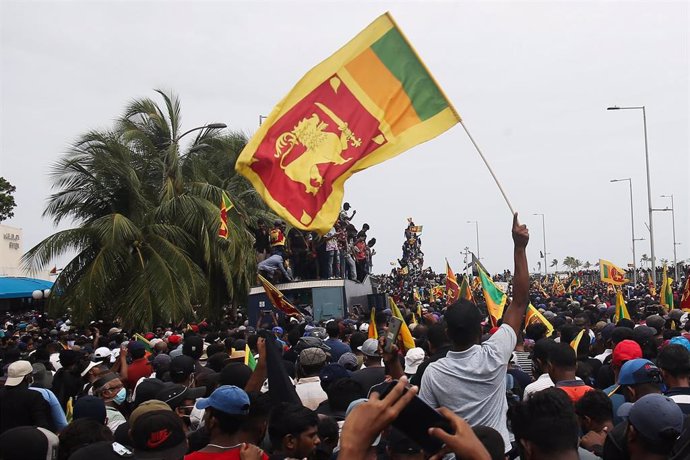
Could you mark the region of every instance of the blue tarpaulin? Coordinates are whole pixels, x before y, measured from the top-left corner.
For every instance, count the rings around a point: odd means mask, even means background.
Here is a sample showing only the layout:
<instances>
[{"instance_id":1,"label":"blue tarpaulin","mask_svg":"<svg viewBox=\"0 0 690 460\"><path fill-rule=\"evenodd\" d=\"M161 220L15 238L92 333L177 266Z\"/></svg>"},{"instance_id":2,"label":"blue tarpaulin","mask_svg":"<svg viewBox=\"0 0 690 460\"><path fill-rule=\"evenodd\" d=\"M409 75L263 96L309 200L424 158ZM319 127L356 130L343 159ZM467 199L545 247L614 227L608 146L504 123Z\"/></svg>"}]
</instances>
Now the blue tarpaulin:
<instances>
[{"instance_id":1,"label":"blue tarpaulin","mask_svg":"<svg viewBox=\"0 0 690 460\"><path fill-rule=\"evenodd\" d=\"M31 298L33 291L38 290L52 289L53 282L38 279L22 277L0 277L0 299Z\"/></svg>"}]
</instances>

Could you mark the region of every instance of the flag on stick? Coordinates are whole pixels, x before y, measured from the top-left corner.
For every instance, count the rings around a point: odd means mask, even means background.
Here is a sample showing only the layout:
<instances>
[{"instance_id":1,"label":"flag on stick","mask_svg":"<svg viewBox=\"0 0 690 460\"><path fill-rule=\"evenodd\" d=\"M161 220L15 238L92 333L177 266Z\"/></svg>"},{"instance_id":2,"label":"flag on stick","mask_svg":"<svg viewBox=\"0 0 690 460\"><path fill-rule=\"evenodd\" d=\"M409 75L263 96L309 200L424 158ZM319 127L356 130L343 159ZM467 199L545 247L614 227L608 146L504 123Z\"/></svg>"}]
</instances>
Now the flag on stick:
<instances>
[{"instance_id":1,"label":"flag on stick","mask_svg":"<svg viewBox=\"0 0 690 460\"><path fill-rule=\"evenodd\" d=\"M462 280L460 284L459 290L460 292L458 297L463 298L476 304L476 303L471 290L466 276L463 276Z\"/></svg>"},{"instance_id":2,"label":"flag on stick","mask_svg":"<svg viewBox=\"0 0 690 460\"><path fill-rule=\"evenodd\" d=\"M579 345L585 331L585 329L582 329L578 334L575 339L572 340L570 344L571 347L575 352L577 355Z\"/></svg>"},{"instance_id":3,"label":"flag on stick","mask_svg":"<svg viewBox=\"0 0 690 460\"><path fill-rule=\"evenodd\" d=\"M291 316L303 316L301 312L288 301L285 299L283 294L265 278L261 275L258 276L264 288L266 295L273 306L285 314Z\"/></svg>"},{"instance_id":4,"label":"flag on stick","mask_svg":"<svg viewBox=\"0 0 690 460\"><path fill-rule=\"evenodd\" d=\"M651 275L651 272L649 272L648 275L648 287L650 295L654 297L657 295L655 283L654 282Z\"/></svg>"},{"instance_id":5,"label":"flag on stick","mask_svg":"<svg viewBox=\"0 0 690 460\"><path fill-rule=\"evenodd\" d=\"M368 338L371 339L378 339L378 334L376 322L375 318L376 312L375 308L373 306L370 311L370 320L368 332Z\"/></svg>"},{"instance_id":6,"label":"flag on stick","mask_svg":"<svg viewBox=\"0 0 690 460\"><path fill-rule=\"evenodd\" d=\"M245 355L244 364L251 368L253 370L252 371L256 368L257 362L247 343L245 346ZM262 357L263 360L266 357Z\"/></svg>"},{"instance_id":7,"label":"flag on stick","mask_svg":"<svg viewBox=\"0 0 690 460\"><path fill-rule=\"evenodd\" d=\"M460 290L456 278L446 258L446 304L450 305L456 302L460 297Z\"/></svg>"},{"instance_id":8,"label":"flag on stick","mask_svg":"<svg viewBox=\"0 0 690 460\"><path fill-rule=\"evenodd\" d=\"M227 239L229 235L228 220L228 211L234 207L233 204L225 192L226 191L222 191L222 197L220 207L220 220L221 222L219 230L218 236L222 238Z\"/></svg>"},{"instance_id":9,"label":"flag on stick","mask_svg":"<svg viewBox=\"0 0 690 460\"><path fill-rule=\"evenodd\" d=\"M355 173L394 157L416 145L436 137L460 121L459 116L421 60L388 13L381 16L343 47L307 73L274 109L244 149L236 162L236 170L248 179L269 206L292 225L303 230L314 230L323 234L332 228L339 214L346 180Z\"/></svg>"},{"instance_id":10,"label":"flag on stick","mask_svg":"<svg viewBox=\"0 0 690 460\"><path fill-rule=\"evenodd\" d=\"M680 303L680 308L686 311L690 311L690 276L687 276Z\"/></svg>"},{"instance_id":11,"label":"flag on stick","mask_svg":"<svg viewBox=\"0 0 690 460\"><path fill-rule=\"evenodd\" d=\"M392 297L389 297L389 304L393 315L402 321L402 323L399 334L403 344L406 351L416 346L415 342L407 325L403 317L403 316Z\"/></svg>"},{"instance_id":12,"label":"flag on stick","mask_svg":"<svg viewBox=\"0 0 690 460\"><path fill-rule=\"evenodd\" d=\"M153 346L150 341L145 338L145 337L138 333L135 333L133 337L137 341L141 342L144 346L146 350L146 351L150 352L153 350Z\"/></svg>"},{"instance_id":13,"label":"flag on stick","mask_svg":"<svg viewBox=\"0 0 690 460\"><path fill-rule=\"evenodd\" d=\"M623 294L621 289L618 289L616 293L616 302L614 318L614 323L618 323L622 319L630 319L630 315L624 300Z\"/></svg>"},{"instance_id":14,"label":"flag on stick","mask_svg":"<svg viewBox=\"0 0 690 460\"><path fill-rule=\"evenodd\" d=\"M482 287L483 294L487 305L487 309L492 323L495 327L497 323L498 319L502 318L503 313L507 300L506 294L497 287L485 271L479 266L477 266L478 273Z\"/></svg>"},{"instance_id":15,"label":"flag on stick","mask_svg":"<svg viewBox=\"0 0 690 460\"><path fill-rule=\"evenodd\" d=\"M601 259L599 260L600 270L600 277L601 281L615 285L622 285L627 283L630 281L625 276L625 270L617 266L611 262L606 260Z\"/></svg>"},{"instance_id":16,"label":"flag on stick","mask_svg":"<svg viewBox=\"0 0 690 460\"><path fill-rule=\"evenodd\" d=\"M674 302L672 286L673 280L672 278L668 277L666 264L664 264L663 267L662 283L660 301L661 305L666 307L669 309L674 309Z\"/></svg>"},{"instance_id":17,"label":"flag on stick","mask_svg":"<svg viewBox=\"0 0 690 460\"><path fill-rule=\"evenodd\" d=\"M547 336L551 336L554 330L552 324L530 303L527 310L525 318L525 327L526 327L533 323L538 322L542 323L547 329Z\"/></svg>"}]
</instances>

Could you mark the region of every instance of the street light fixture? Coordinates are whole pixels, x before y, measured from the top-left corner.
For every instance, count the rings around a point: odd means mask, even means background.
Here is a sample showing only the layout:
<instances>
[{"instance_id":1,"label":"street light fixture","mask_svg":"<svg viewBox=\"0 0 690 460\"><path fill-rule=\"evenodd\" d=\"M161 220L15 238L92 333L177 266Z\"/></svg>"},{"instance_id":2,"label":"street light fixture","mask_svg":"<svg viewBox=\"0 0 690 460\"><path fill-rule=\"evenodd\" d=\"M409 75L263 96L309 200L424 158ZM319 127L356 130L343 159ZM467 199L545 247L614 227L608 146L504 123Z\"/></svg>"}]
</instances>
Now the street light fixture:
<instances>
[{"instance_id":1,"label":"street light fixture","mask_svg":"<svg viewBox=\"0 0 690 460\"><path fill-rule=\"evenodd\" d=\"M633 197L632 184L631 178L624 178L622 179L614 179L610 180L611 183L618 182L622 182L627 181L629 184L630 201L631 223L632 252L633 260L633 282L636 286L637 282L636 257L635 245L636 237L635 239L634 224Z\"/></svg>"},{"instance_id":2,"label":"street light fixture","mask_svg":"<svg viewBox=\"0 0 690 460\"><path fill-rule=\"evenodd\" d=\"M676 253L676 247L679 243L676 242L675 222L674 199L673 194L669 195L661 195L661 197L666 198L671 198L671 207L670 209L672 213L672 218L673 240L673 245L674 267L674 271L675 279L678 280L678 271Z\"/></svg>"},{"instance_id":3,"label":"street light fixture","mask_svg":"<svg viewBox=\"0 0 690 460\"><path fill-rule=\"evenodd\" d=\"M476 236L477 254L477 259L480 259L479 238L478 221L467 221L468 224L473 223L475 224L476 230Z\"/></svg>"},{"instance_id":4,"label":"street light fixture","mask_svg":"<svg viewBox=\"0 0 690 460\"><path fill-rule=\"evenodd\" d=\"M535 213L532 215L537 216L541 216L542 220L543 240L543 254L544 264L545 276L548 276L548 269L546 244L545 223L545 215L542 213Z\"/></svg>"},{"instance_id":5,"label":"street light fixture","mask_svg":"<svg viewBox=\"0 0 690 460\"><path fill-rule=\"evenodd\" d=\"M194 128L191 129L187 131L181 135L177 137L176 141L178 141L185 136L190 133L198 130L207 129L223 129L227 127L227 125L223 123L210 123L212 124L208 124Z\"/></svg>"},{"instance_id":6,"label":"street light fixture","mask_svg":"<svg viewBox=\"0 0 690 460\"><path fill-rule=\"evenodd\" d=\"M656 285L656 268L654 244L653 221L653 214L651 198L651 185L649 164L648 145L647 133L646 112L645 106L632 106L624 107L612 106L607 108L607 110L642 110L643 118L643 124L645 147L646 175L648 202L649 223L650 241L650 246L652 270L652 280Z\"/></svg>"}]
</instances>

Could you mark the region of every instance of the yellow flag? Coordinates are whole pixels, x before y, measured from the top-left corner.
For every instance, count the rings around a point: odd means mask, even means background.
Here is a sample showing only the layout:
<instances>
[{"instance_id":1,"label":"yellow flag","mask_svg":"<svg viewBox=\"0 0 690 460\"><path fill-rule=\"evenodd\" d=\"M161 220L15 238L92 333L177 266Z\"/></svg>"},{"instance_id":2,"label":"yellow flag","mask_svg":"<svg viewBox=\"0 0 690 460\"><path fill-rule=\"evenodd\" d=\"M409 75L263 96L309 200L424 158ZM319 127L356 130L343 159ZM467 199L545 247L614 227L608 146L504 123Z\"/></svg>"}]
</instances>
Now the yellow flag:
<instances>
[{"instance_id":1,"label":"yellow flag","mask_svg":"<svg viewBox=\"0 0 690 460\"><path fill-rule=\"evenodd\" d=\"M585 331L583 328L573 341L571 341L570 345L573 350L575 350L576 354L581 340Z\"/></svg>"},{"instance_id":2,"label":"yellow flag","mask_svg":"<svg viewBox=\"0 0 690 460\"><path fill-rule=\"evenodd\" d=\"M530 303L527 310L525 318L525 327L533 323L538 322L542 323L547 329L547 336L551 336L554 331L552 324Z\"/></svg>"},{"instance_id":3,"label":"yellow flag","mask_svg":"<svg viewBox=\"0 0 690 460\"><path fill-rule=\"evenodd\" d=\"M403 343L404 348L408 350L415 347L416 345L409 329L400 311L394 301L390 296L389 298L389 302L391 310L394 316L400 319L402 323L399 333Z\"/></svg>"}]
</instances>

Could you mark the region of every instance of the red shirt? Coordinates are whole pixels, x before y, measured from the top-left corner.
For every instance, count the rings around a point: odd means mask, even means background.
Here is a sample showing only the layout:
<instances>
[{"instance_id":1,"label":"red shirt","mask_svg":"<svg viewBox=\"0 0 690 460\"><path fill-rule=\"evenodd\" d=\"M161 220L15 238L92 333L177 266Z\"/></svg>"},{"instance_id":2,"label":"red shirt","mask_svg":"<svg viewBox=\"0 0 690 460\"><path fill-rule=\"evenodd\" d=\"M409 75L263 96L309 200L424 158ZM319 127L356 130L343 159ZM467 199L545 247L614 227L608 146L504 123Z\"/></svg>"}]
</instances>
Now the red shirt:
<instances>
[{"instance_id":1,"label":"red shirt","mask_svg":"<svg viewBox=\"0 0 690 460\"><path fill-rule=\"evenodd\" d=\"M126 389L133 390L136 384L140 378L144 377L148 377L152 374L153 370L150 362L149 362L147 357L143 357L134 361L127 367L128 375L125 383Z\"/></svg>"},{"instance_id":2,"label":"red shirt","mask_svg":"<svg viewBox=\"0 0 690 460\"><path fill-rule=\"evenodd\" d=\"M223 452L214 453L204 452L194 452L189 454L184 457L184 460L240 460L240 446L235 448L226 450ZM264 453L262 453L262 460L268 460L269 457Z\"/></svg>"},{"instance_id":3,"label":"red shirt","mask_svg":"<svg viewBox=\"0 0 690 460\"><path fill-rule=\"evenodd\" d=\"M586 393L593 390L593 388L586 385L583 381L579 380L573 381L564 381L556 383L556 387L562 390L566 393L573 403L575 403Z\"/></svg>"}]
</instances>

